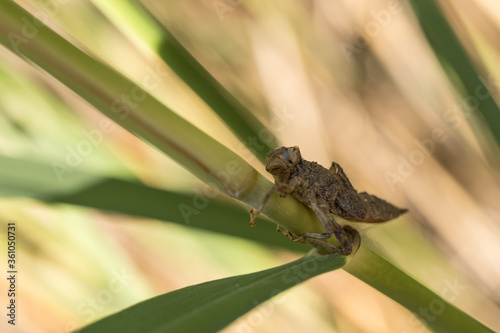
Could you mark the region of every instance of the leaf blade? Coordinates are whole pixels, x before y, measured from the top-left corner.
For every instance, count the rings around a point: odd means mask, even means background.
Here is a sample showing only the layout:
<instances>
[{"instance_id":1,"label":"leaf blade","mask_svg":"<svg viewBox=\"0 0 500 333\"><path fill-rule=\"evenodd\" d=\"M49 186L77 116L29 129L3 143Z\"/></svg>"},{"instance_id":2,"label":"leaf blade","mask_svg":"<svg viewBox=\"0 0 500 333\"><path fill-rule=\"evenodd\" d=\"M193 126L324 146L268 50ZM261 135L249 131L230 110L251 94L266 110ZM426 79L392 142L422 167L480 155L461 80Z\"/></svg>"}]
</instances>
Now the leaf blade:
<instances>
[{"instance_id":1,"label":"leaf blade","mask_svg":"<svg viewBox=\"0 0 500 333\"><path fill-rule=\"evenodd\" d=\"M472 57L468 53L460 41L457 35L449 23L438 3L434 0L421 0L417 1L410 1L422 29L444 70L451 67L464 89L462 96L466 104L468 98L473 98L477 105L472 111L478 111L478 112L492 136L496 141L497 145L500 145L500 108L495 101L491 94L495 92L495 84L486 84L487 79L483 78L472 61ZM478 91L484 91L488 94L486 98L478 96ZM452 82L453 80L451 75L449 75Z\"/></svg>"},{"instance_id":2,"label":"leaf blade","mask_svg":"<svg viewBox=\"0 0 500 333\"><path fill-rule=\"evenodd\" d=\"M262 218L257 219L258 226L252 229L249 225L250 218L248 210L231 202L214 198L206 198L206 206L202 208L194 204L199 199L196 194L187 194L150 187L136 181L103 177L76 170L64 182L58 182L54 170L47 164L32 161L0 156L0 195L11 197L30 197L49 203L56 204L61 203L82 206L108 212L155 219L254 241L267 246L279 247L298 252L306 252L311 248L307 245L292 242L275 231L275 225ZM193 209L200 208L189 216L181 210L186 207Z\"/></svg>"},{"instance_id":3,"label":"leaf blade","mask_svg":"<svg viewBox=\"0 0 500 333\"><path fill-rule=\"evenodd\" d=\"M370 249L367 245L363 245L349 263L344 268L344 270L371 286L400 304L416 315L416 317L429 327L436 332L457 332L470 333L493 332L493 331L475 319L459 309L442 297L416 280L409 274L383 258L378 254ZM430 318L423 315L417 316L423 309L428 309L437 304L443 307L441 312Z\"/></svg>"},{"instance_id":4,"label":"leaf blade","mask_svg":"<svg viewBox=\"0 0 500 333\"><path fill-rule=\"evenodd\" d=\"M38 65L118 124L169 156L207 184L238 200L255 208L259 207L264 197L272 187L272 183L238 155L181 117L137 85L109 66L90 56L46 26L14 2L6 2L0 12L0 41L5 47ZM324 230L322 224L312 211L291 196L281 199L276 192L261 212L297 236L307 232L320 233ZM14 46L8 36L12 34L22 36L26 18L38 27L36 38L31 39L29 43ZM123 92L143 96L131 106L122 102ZM330 238L328 242L336 243L336 239Z\"/></svg>"},{"instance_id":5,"label":"leaf blade","mask_svg":"<svg viewBox=\"0 0 500 333\"><path fill-rule=\"evenodd\" d=\"M199 62L152 13L139 3L133 1L115 0L108 0L104 1L93 1L94 5L126 35L137 45L157 54L228 126L231 131L244 143L250 139L258 141L254 146L263 148L251 150L259 160L264 160L268 151L277 147L277 140L250 111L239 101L220 83ZM264 141L259 134L265 129L269 139Z\"/></svg>"},{"instance_id":6,"label":"leaf blade","mask_svg":"<svg viewBox=\"0 0 500 333\"><path fill-rule=\"evenodd\" d=\"M93 333L119 331L123 333L140 331L155 332L215 332L223 328L248 311L281 292L313 277L339 268L347 263L348 258L334 254L326 256L307 256L287 264L259 272L207 282L177 290L142 302L83 328L78 332L85 333Z\"/></svg>"}]
</instances>

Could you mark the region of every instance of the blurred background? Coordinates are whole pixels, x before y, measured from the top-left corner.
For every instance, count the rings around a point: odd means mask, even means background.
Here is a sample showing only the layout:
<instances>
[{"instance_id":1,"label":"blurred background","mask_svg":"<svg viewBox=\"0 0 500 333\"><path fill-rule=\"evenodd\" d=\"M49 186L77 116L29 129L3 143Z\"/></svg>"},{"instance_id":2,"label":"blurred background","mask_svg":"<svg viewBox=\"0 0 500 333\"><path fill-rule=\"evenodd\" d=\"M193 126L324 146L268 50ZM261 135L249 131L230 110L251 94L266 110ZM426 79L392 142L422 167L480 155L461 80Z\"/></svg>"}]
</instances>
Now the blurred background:
<instances>
[{"instance_id":1,"label":"blurred background","mask_svg":"<svg viewBox=\"0 0 500 333\"><path fill-rule=\"evenodd\" d=\"M333 160L340 164L358 190L372 193L411 212L392 222L360 227L384 255L452 303L494 329L500 330L500 206L498 131L500 115L486 117L477 106L484 102L498 104L500 82L499 59L500 4L492 0L436 1L464 47L482 85L470 92L446 52L447 43L429 43L419 21L410 1L386 0L357 1L327 0L254 2L233 0L187 1L145 1L141 3L184 45L195 58L287 146L300 146L303 157L328 167ZM19 325L7 332L66 332L155 295L210 280L262 270L291 261L303 253L296 252L182 224L100 210L39 195L64 184L100 177L129 181L191 197L207 190L205 185L168 158L118 126L93 143L90 138L105 117L51 77L0 46L0 222L4 231L12 220L17 224L19 277ZM289 291L278 302L269 301L233 323L223 332L427 332L408 310L341 270L322 275ZM48 25L69 40L107 62L138 82L153 69L162 77L151 93L179 114L245 158L264 175L262 162L241 150L240 141L196 94L155 55L140 48L111 23L96 1L54 1L51 7L44 1L15 1L31 12L48 12ZM86 140L92 143L89 153L81 157L68 172L61 174L55 170ZM233 206L245 217L233 223L247 227L249 221L244 206L219 194L209 205ZM12 179L9 168L26 168L26 178ZM201 210L198 218L209 224L217 223L208 211ZM50 174L54 183L38 182L38 172ZM1 279L0 289L7 290L7 280ZM0 238L0 248L6 248L5 237ZM6 293L0 293L2 305L6 300ZM162 209L164 202L155 202L154 206ZM441 28L430 24L428 31Z\"/></svg>"}]
</instances>

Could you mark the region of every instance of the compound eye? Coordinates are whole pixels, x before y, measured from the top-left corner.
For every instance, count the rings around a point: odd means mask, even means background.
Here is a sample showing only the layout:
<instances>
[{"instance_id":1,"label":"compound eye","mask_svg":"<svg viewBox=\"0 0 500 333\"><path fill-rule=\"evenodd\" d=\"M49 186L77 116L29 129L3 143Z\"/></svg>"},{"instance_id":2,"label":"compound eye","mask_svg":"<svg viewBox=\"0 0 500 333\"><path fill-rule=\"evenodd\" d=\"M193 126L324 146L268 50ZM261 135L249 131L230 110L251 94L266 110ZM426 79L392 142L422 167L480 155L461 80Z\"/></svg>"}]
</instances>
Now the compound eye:
<instances>
[{"instance_id":1,"label":"compound eye","mask_svg":"<svg viewBox=\"0 0 500 333\"><path fill-rule=\"evenodd\" d=\"M290 156L287 148L286 150L285 148L284 153L284 154L286 161L291 163L290 158Z\"/></svg>"}]
</instances>

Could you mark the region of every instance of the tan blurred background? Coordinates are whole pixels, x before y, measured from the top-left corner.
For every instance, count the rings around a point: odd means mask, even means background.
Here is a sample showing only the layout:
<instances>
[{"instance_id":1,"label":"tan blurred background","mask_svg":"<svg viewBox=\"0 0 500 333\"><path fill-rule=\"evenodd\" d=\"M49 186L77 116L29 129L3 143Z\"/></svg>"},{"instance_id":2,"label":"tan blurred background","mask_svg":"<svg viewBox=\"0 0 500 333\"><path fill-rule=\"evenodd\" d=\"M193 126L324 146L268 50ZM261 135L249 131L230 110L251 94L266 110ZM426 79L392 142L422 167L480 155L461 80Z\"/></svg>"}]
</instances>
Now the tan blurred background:
<instances>
[{"instance_id":1,"label":"tan blurred background","mask_svg":"<svg viewBox=\"0 0 500 333\"><path fill-rule=\"evenodd\" d=\"M405 216L387 224L362 227L382 253L460 308L496 330L500 330L500 197L498 148L474 110L466 108L467 99L457 93L421 31L407 1L287 1L259 2L228 0L204 1L146 1L142 2L214 76L269 127L284 145L299 145L304 157L326 166L333 160L341 164L356 188L374 194L411 211ZM204 281L264 269L295 259L299 254L263 247L251 242L156 221L125 217L67 205L50 205L22 198L0 199L1 224L15 219L20 227L20 324L13 332L64 332L154 295ZM223 332L426 332L425 328L405 309L343 271L325 274L287 292L280 302L268 302L233 323ZM45 74L41 74L2 47L0 66L2 80L0 153L9 156L29 156L50 162L64 156L64 145L78 142L81 129L93 129L103 116ZM204 185L179 166L120 128L107 135L104 143L78 167L86 171L122 177L137 177L151 186L191 193ZM163 66L155 56L140 52L107 21L89 1L74 1L60 6L50 25L136 79L141 77L148 67ZM500 4L486 0L460 1L439 1L481 74L495 88L500 80L498 39L500 26ZM197 96L167 68L170 74L152 94L221 142L237 151L238 140ZM118 275L125 287L108 301L92 306L92 299L101 299ZM38 1L18 1L29 7L43 6ZM264 174L261 163L251 158L250 162ZM498 102L498 90L489 96ZM7 281L0 280L2 291Z\"/></svg>"}]
</instances>

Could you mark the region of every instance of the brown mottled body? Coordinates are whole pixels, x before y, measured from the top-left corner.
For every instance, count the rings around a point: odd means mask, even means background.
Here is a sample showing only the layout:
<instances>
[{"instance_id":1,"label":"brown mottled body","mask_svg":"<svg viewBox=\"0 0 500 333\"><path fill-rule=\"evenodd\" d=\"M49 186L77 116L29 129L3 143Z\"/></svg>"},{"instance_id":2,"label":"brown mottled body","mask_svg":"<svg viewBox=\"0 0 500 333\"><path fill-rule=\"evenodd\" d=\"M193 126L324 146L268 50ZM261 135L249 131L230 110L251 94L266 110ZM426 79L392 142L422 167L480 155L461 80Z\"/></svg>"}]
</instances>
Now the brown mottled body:
<instances>
[{"instance_id":1,"label":"brown mottled body","mask_svg":"<svg viewBox=\"0 0 500 333\"><path fill-rule=\"evenodd\" d=\"M298 147L280 147L268 153L266 160L266 170L272 174L275 179L276 183L272 190L268 193L256 214L252 214L252 223L274 191L279 191L282 197L290 194L311 208L316 214L324 226L326 232L322 234L307 233L299 237L292 237L293 240L319 244L333 251L346 255L352 253L352 243L345 231L333 218L330 213L351 221L372 223L383 222L397 217L407 210L400 209L377 197L364 192L358 193L354 188L338 163L333 162L329 170L314 162L303 160ZM329 238L334 234L341 244L341 249L320 240Z\"/></svg>"}]
</instances>

